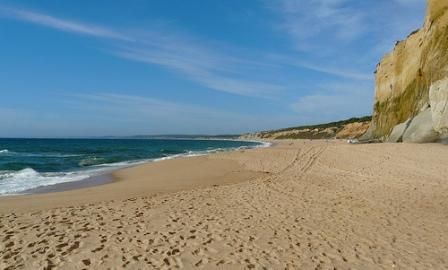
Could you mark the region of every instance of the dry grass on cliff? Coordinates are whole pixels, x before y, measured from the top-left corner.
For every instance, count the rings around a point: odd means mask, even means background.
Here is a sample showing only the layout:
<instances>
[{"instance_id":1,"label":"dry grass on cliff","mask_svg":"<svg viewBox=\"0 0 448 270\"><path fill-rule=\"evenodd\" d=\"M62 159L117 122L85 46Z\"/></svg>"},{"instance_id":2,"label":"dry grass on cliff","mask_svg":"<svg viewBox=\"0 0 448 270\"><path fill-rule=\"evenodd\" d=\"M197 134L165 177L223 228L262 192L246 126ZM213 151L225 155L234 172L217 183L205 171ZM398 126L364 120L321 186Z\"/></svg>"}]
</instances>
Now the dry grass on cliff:
<instances>
[{"instance_id":1,"label":"dry grass on cliff","mask_svg":"<svg viewBox=\"0 0 448 270\"><path fill-rule=\"evenodd\" d=\"M370 124L371 118L369 115L364 117L356 118L352 118L340 121L314 125L301 126L269 131L261 132L252 135L255 137L265 139L328 139L339 138L343 139L348 138L357 138L363 135L367 130Z\"/></svg>"}]
</instances>

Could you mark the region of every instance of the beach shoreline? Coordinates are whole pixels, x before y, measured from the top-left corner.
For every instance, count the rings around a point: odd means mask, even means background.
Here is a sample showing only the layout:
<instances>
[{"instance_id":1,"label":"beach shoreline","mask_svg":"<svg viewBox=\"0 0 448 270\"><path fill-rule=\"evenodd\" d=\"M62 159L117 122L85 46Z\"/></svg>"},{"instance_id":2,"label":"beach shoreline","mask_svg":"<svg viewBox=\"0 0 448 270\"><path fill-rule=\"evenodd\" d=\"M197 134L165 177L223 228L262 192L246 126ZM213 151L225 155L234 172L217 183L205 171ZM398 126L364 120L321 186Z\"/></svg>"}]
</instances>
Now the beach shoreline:
<instances>
[{"instance_id":1,"label":"beach shoreline","mask_svg":"<svg viewBox=\"0 0 448 270\"><path fill-rule=\"evenodd\" d=\"M114 175L118 181L103 185L53 193L0 198L0 231L5 237L0 243L0 266L4 268L35 269L51 266L63 269L106 269L112 267L126 268L243 269L251 268L288 269L392 269L443 269L448 267L448 218L445 213L448 206L448 185L447 176L448 147L438 144L366 144L352 145L339 141L279 140L271 147L220 153L204 156L150 163L117 171Z\"/></svg>"},{"instance_id":2,"label":"beach shoreline","mask_svg":"<svg viewBox=\"0 0 448 270\"><path fill-rule=\"evenodd\" d=\"M78 175L84 174L84 178L79 180L66 180L62 182L59 182L32 187L27 189L10 193L0 194L0 198L4 197L19 196L47 193L66 191L90 187L107 184L117 180L114 174L117 171L142 165L155 162L161 162L174 159L183 158L188 158L200 156L204 156L220 152L237 151L245 149L260 148L269 147L271 143L259 140L237 139L228 139L184 138L157 138L153 140L172 140L177 141L181 140L190 141L222 141L243 142L254 143L257 145L222 148L218 148L190 151L183 153L175 154L147 159L123 161L111 163L100 164L82 169L78 169L73 171L60 171L61 177L65 176L64 174L72 173ZM30 168L26 168L26 170L30 170L36 177L40 177L39 173Z\"/></svg>"},{"instance_id":3,"label":"beach shoreline","mask_svg":"<svg viewBox=\"0 0 448 270\"><path fill-rule=\"evenodd\" d=\"M78 205L85 203L97 202L105 200L113 200L117 198L125 198L131 196L151 196L188 189L244 181L241 177L234 177L238 180L221 179L220 172L224 176L232 170L237 170L242 171L241 166L229 165L227 160L223 162L212 157L234 152L241 152L270 147L272 143L252 140L237 140L261 143L260 146L249 148L210 152L206 154L182 155L171 156L164 158L160 158L112 170L105 173L87 178L82 180L39 187L24 191L23 193L0 196L0 214L7 212L12 208L18 211L37 211L61 206ZM211 166L221 167L217 174L213 173L209 170L205 170L205 175L190 172L190 182L183 183L178 179L181 174L174 174L175 183L166 185L160 177L166 177L165 173L170 172L172 166L177 170L190 166L192 168L204 162L214 163ZM131 179L138 183L133 183L131 188L125 188L129 193L117 194L120 187L115 187L115 185L121 186L126 186L125 182ZM150 178L154 175L157 179L151 183L144 183L146 178ZM192 178L200 176L201 180L197 181ZM252 174L248 171L244 175L245 176ZM96 195L84 195L84 192ZM144 173L139 173L141 168ZM222 162L223 166L219 166Z\"/></svg>"},{"instance_id":4,"label":"beach shoreline","mask_svg":"<svg viewBox=\"0 0 448 270\"><path fill-rule=\"evenodd\" d=\"M107 184L111 183L116 180L113 176L113 171L111 172L90 177L82 180L69 182L64 182L56 184L44 186L39 187L27 190L20 194L5 195L5 197L10 196L24 196L36 194L43 194L60 192L73 190L86 188L98 186Z\"/></svg>"}]
</instances>

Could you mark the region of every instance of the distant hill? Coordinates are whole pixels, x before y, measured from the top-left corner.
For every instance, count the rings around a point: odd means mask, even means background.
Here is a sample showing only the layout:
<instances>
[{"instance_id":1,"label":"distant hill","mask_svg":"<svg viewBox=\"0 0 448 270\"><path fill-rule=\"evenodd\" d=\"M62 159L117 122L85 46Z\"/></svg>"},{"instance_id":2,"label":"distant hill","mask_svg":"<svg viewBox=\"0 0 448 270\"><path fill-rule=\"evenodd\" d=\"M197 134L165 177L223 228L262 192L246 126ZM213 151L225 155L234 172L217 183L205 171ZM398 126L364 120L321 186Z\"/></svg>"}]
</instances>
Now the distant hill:
<instances>
[{"instance_id":1,"label":"distant hill","mask_svg":"<svg viewBox=\"0 0 448 270\"><path fill-rule=\"evenodd\" d=\"M313 125L300 126L268 131L264 131L260 132L242 135L241 138L246 139L328 139L339 138L343 139L350 138L358 138L364 134L369 127L372 118L370 115L358 118L352 118L335 122Z\"/></svg>"}]
</instances>

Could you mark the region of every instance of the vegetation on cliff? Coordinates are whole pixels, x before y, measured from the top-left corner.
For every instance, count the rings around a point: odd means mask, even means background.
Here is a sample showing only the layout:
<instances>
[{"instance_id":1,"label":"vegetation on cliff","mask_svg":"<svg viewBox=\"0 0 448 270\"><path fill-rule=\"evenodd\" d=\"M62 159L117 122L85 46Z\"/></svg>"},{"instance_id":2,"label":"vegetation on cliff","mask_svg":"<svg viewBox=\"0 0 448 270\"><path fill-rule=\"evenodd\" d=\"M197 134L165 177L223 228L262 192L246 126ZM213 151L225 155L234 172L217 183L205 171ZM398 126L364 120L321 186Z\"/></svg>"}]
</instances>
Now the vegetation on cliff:
<instances>
[{"instance_id":1,"label":"vegetation on cliff","mask_svg":"<svg viewBox=\"0 0 448 270\"><path fill-rule=\"evenodd\" d=\"M368 128L371 120L371 116L364 116L366 117L354 118L350 118L350 119L322 124L301 126L286 128L277 130L265 131L252 134L248 134L241 136L244 138L278 139L322 139L345 138L357 138L364 134Z\"/></svg>"},{"instance_id":2,"label":"vegetation on cliff","mask_svg":"<svg viewBox=\"0 0 448 270\"><path fill-rule=\"evenodd\" d=\"M419 30L414 32L405 40L397 43L393 51L384 57L377 67L376 74L375 100L371 132L371 137L386 139L394 127L414 117L430 106L429 91L434 83L447 77L448 71L448 0L428 0L428 10L424 26Z\"/></svg>"}]
</instances>

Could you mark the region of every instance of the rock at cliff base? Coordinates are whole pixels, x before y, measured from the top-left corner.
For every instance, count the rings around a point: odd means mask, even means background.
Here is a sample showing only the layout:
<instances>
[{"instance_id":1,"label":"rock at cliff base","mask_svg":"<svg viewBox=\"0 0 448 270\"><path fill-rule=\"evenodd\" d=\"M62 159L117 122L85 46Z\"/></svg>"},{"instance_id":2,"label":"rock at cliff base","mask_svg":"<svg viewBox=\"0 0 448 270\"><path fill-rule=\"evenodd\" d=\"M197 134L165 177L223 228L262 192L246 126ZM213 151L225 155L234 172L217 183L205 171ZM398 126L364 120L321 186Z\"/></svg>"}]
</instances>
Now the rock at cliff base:
<instances>
[{"instance_id":1,"label":"rock at cliff base","mask_svg":"<svg viewBox=\"0 0 448 270\"><path fill-rule=\"evenodd\" d=\"M401 142L404 134L409 125L411 121L411 119L410 119L405 122L395 126L392 131L388 139L387 138L387 142L394 143Z\"/></svg>"},{"instance_id":2,"label":"rock at cliff base","mask_svg":"<svg viewBox=\"0 0 448 270\"><path fill-rule=\"evenodd\" d=\"M374 137L373 133L376 127L374 122L372 121L369 126L369 127L365 133L361 136L359 138L360 141L368 141L372 139L374 139Z\"/></svg>"},{"instance_id":3,"label":"rock at cliff base","mask_svg":"<svg viewBox=\"0 0 448 270\"><path fill-rule=\"evenodd\" d=\"M439 139L439 134L433 129L431 108L429 108L422 112L415 117L414 117L403 135L403 142L414 143L423 143L434 142Z\"/></svg>"},{"instance_id":4,"label":"rock at cliff base","mask_svg":"<svg viewBox=\"0 0 448 270\"><path fill-rule=\"evenodd\" d=\"M429 94L429 98L431 107L432 115L432 121L434 130L442 134L448 134L448 78L445 78L436 82L431 85Z\"/></svg>"}]
</instances>

